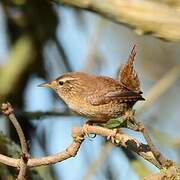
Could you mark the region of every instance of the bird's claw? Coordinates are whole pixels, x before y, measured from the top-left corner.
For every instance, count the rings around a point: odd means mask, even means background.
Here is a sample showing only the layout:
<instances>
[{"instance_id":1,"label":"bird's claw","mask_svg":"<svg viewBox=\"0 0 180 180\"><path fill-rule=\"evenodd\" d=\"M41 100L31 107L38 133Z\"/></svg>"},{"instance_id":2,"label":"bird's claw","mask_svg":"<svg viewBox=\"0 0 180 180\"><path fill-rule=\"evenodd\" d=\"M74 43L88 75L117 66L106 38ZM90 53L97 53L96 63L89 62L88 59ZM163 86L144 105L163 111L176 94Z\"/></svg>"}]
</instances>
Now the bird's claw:
<instances>
[{"instance_id":1,"label":"bird's claw","mask_svg":"<svg viewBox=\"0 0 180 180\"><path fill-rule=\"evenodd\" d=\"M89 126L91 126L88 122L84 124L82 128L82 134L87 137L90 139L88 140L91 140L96 137L96 134L95 134L92 136L91 137L88 130Z\"/></svg>"},{"instance_id":2,"label":"bird's claw","mask_svg":"<svg viewBox=\"0 0 180 180\"><path fill-rule=\"evenodd\" d=\"M82 133L84 136L88 136L89 135L88 130L88 129L90 125L87 123L85 123L82 128Z\"/></svg>"},{"instance_id":3,"label":"bird's claw","mask_svg":"<svg viewBox=\"0 0 180 180\"><path fill-rule=\"evenodd\" d=\"M109 135L108 134L107 140L110 140L114 145L116 137L116 136L118 132L118 129L113 129Z\"/></svg>"}]
</instances>

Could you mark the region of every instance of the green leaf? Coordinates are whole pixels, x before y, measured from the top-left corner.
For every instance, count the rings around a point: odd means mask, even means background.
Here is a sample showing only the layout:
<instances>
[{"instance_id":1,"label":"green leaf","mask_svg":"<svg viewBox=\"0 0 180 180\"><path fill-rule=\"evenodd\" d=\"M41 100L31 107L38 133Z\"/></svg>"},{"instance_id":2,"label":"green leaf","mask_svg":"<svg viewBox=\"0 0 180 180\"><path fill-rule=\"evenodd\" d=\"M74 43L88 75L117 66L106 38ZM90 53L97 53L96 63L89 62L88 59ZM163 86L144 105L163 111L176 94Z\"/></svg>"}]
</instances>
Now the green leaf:
<instances>
[{"instance_id":1,"label":"green leaf","mask_svg":"<svg viewBox=\"0 0 180 180\"><path fill-rule=\"evenodd\" d=\"M126 127L127 122L126 124L126 122L127 121L121 118L116 118L118 119L110 119L105 125L104 123L104 127L111 129L115 128Z\"/></svg>"}]
</instances>

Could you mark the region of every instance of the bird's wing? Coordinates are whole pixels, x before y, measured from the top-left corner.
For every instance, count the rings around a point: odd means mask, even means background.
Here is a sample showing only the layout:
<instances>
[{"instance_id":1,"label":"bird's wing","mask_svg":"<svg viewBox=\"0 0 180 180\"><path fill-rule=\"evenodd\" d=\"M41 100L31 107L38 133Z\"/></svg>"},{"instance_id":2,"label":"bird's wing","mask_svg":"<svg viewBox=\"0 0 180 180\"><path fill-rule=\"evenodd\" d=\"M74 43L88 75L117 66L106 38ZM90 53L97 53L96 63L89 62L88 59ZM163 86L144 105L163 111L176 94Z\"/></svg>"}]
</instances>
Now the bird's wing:
<instances>
[{"instance_id":1,"label":"bird's wing","mask_svg":"<svg viewBox=\"0 0 180 180\"><path fill-rule=\"evenodd\" d=\"M134 45L129 56L127 63L121 65L118 77L118 82L119 80L121 84L127 89L131 91L137 92L141 92L140 89L140 83L137 73L134 68L134 61L136 53L136 45Z\"/></svg>"},{"instance_id":2,"label":"bird's wing","mask_svg":"<svg viewBox=\"0 0 180 180\"><path fill-rule=\"evenodd\" d=\"M144 100L144 98L140 95L142 94L131 91L126 91L122 92L122 90L115 90L117 91L112 91L104 93L105 94L98 95L99 93L99 91L97 95L96 93L88 96L87 95L86 99L90 104L96 106L106 104L113 100L115 100L115 99L119 101L119 103L124 102L130 102L134 101L135 102L139 100Z\"/></svg>"},{"instance_id":3,"label":"bird's wing","mask_svg":"<svg viewBox=\"0 0 180 180\"><path fill-rule=\"evenodd\" d=\"M120 91L113 91L115 92L110 92L105 95L106 98L111 98L109 99L117 98L122 100L122 102L125 101L131 101L146 100L140 95L142 94L131 91L122 91L124 92Z\"/></svg>"}]
</instances>

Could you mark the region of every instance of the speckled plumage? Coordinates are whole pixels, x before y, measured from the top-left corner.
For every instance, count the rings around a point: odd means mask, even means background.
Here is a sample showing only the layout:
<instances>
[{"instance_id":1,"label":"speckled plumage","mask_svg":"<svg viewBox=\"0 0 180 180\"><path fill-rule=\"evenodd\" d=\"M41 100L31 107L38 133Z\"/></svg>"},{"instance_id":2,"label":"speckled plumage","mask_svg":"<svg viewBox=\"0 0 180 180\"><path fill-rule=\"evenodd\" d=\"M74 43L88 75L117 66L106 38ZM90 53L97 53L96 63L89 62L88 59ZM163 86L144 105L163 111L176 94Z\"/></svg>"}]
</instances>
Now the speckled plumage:
<instances>
[{"instance_id":1,"label":"speckled plumage","mask_svg":"<svg viewBox=\"0 0 180 180\"><path fill-rule=\"evenodd\" d=\"M51 88L53 88L64 101L68 106L69 108L80 115L97 122L104 122L111 118L116 118L122 116L127 110L131 109L134 104L139 100L143 100L142 96L138 93L128 90L121 85L120 82L109 77L101 76L90 75L85 73L77 72L73 72L71 73L67 73L63 75L51 82ZM61 88L60 82L64 82Z\"/></svg>"},{"instance_id":2,"label":"speckled plumage","mask_svg":"<svg viewBox=\"0 0 180 180\"><path fill-rule=\"evenodd\" d=\"M105 122L110 119L119 117L125 114L125 112L131 109L136 102L140 100L144 100L145 99L141 96L142 92L140 90L140 83L136 72L133 66L134 57L136 53L135 46L132 50L127 63L123 65L120 72L118 81L109 77L92 75L86 73L78 72L73 72L67 73L48 83L43 84L42 86L50 87L56 91L59 96L68 106L71 110L86 118L90 119L91 121L98 122Z\"/></svg>"}]
</instances>

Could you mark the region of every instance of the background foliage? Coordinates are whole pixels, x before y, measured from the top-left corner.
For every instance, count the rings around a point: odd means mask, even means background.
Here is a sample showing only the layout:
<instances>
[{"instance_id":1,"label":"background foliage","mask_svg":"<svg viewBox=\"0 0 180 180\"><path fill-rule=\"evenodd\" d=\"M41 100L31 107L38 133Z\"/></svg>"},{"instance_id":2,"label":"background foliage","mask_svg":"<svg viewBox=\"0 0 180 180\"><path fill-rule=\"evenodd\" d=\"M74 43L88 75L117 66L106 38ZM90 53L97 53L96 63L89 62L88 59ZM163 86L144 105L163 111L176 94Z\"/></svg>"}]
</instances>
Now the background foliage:
<instances>
[{"instance_id":1,"label":"background foliage","mask_svg":"<svg viewBox=\"0 0 180 180\"><path fill-rule=\"evenodd\" d=\"M31 153L35 156L41 156L57 152L65 148L71 142L71 128L85 123L82 118L73 116L68 112L65 105L49 90L37 88L38 84L56 77L68 71L82 71L111 76L115 78L120 64L126 60L132 47L136 42L139 46L138 55L136 59L136 65L141 81L142 88L147 100L143 103L139 102L135 107L138 112L138 117L148 128L157 146L165 156L179 163L180 151L180 136L179 131L180 127L179 118L180 114L179 107L180 97L179 93L180 89L179 82L180 67L179 58L180 54L179 47L179 6L178 0L168 1L164 0L157 2L148 0L144 1L145 5L141 7L143 1L135 0L136 7L132 2L131 7L114 1L104 1L103 6L99 6L98 1L94 1L93 7L89 5L82 0L76 1L64 0L60 2L55 2L39 0L34 1L28 0L14 0L8 1L2 0L0 6L0 102L10 101L16 109L17 114L30 145ZM98 137L92 141L86 141L77 156L62 163L47 167L37 168L31 174L33 179L119 179L136 179L157 170L148 163L126 150L114 147L106 143L103 138ZM0 133L0 153L15 156L19 148L6 137L18 143L17 136L12 127L1 117L0 127L7 137ZM13 179L15 173L12 168L0 165L0 180L5 176L9 179ZM39 116L30 112L43 111L59 112L63 115L55 116ZM143 140L141 136L133 133L138 139ZM123 7L127 8L123 15ZM74 169L73 173L69 173L70 169ZM107 9L106 2L111 8ZM87 9L96 13L87 11L82 9ZM131 29L123 24L134 28ZM165 40L155 38L159 37ZM129 130L127 133L132 134Z\"/></svg>"}]
</instances>

